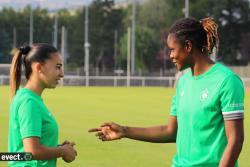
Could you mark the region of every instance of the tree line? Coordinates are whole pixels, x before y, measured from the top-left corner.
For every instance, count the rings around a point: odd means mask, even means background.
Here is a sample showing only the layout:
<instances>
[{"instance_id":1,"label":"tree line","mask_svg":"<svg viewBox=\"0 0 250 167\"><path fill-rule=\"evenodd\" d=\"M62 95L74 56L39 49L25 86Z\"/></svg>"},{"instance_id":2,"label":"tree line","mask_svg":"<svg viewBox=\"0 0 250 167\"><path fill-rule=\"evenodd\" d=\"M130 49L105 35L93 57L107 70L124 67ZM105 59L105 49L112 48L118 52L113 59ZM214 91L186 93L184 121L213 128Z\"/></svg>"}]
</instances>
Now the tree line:
<instances>
[{"instance_id":1,"label":"tree line","mask_svg":"<svg viewBox=\"0 0 250 167\"><path fill-rule=\"evenodd\" d=\"M89 32L90 54L90 69L98 68L103 71L112 71L117 68L126 69L127 53L127 28L132 26L132 4L121 6L115 4L114 0L94 0L89 6ZM136 41L135 48L135 58L136 70L140 69L149 71L162 68L165 69L172 68L168 55L168 50L165 44L165 39L168 29L173 22L178 19L184 17L183 9L185 4L184 0L146 0L142 3L137 3L136 8L136 22L135 37ZM189 13L191 17L195 17L199 19L209 16L213 17L219 25L219 37L220 41L217 59L222 62L229 65L247 65L250 59L250 5L248 0L222 0L218 2L217 0L190 0L190 4ZM13 48L29 43L30 12L33 11L34 24L33 31L34 37L33 42L44 42L53 44L53 40L55 14L38 7L34 9L28 6L20 10L15 10L12 8L3 8L0 12L0 63L10 63ZM82 67L84 64L84 40L85 6L75 10L62 9L56 12L58 20L58 47L60 50L61 32L61 27L64 26L67 31L66 45L67 55L67 66L72 67Z\"/></svg>"}]
</instances>

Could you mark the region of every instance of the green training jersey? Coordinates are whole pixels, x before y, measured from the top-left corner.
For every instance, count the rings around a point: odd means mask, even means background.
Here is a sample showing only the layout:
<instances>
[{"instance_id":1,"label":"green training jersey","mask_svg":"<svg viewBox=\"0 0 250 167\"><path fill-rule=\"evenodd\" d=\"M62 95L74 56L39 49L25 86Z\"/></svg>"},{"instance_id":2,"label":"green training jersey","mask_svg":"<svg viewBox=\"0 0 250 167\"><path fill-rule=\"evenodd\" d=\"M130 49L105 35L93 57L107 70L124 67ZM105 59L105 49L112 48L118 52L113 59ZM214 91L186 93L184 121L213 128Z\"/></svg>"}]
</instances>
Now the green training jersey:
<instances>
[{"instance_id":1,"label":"green training jersey","mask_svg":"<svg viewBox=\"0 0 250 167\"><path fill-rule=\"evenodd\" d=\"M238 76L237 76L230 70L222 64L216 63L207 71L203 74L198 76L193 76L191 70L190 70L181 77L177 85L176 94L173 99L170 115L177 117L178 127L176 142L177 148L177 152L173 160L172 167L189 167L193 166L206 167L218 167L221 158L227 144L227 139L225 131L224 121L227 120L243 119L244 115L244 88L242 82Z\"/></svg>"},{"instance_id":2,"label":"green training jersey","mask_svg":"<svg viewBox=\"0 0 250 167\"><path fill-rule=\"evenodd\" d=\"M48 110L44 104L42 98L30 90L25 88L20 88L17 92L12 101L10 109L9 133L8 144L9 152L24 152L24 148L22 140L25 138L34 137L38 137L42 145L49 147L57 147L58 143L58 127L56 122L53 116ZM53 160L44 160L22 161L9 161L8 165L11 167L56 167L56 159Z\"/></svg>"}]
</instances>

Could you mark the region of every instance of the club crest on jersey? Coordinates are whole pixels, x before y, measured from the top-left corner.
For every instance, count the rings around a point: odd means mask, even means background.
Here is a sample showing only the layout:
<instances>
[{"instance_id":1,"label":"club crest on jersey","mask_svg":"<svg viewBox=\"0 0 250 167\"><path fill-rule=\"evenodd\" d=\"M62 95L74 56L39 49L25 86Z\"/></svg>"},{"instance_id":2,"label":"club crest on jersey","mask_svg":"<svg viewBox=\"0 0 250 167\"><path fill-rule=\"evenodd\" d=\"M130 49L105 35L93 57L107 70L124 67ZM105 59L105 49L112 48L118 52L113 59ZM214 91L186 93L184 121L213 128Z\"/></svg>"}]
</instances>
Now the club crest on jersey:
<instances>
[{"instance_id":1,"label":"club crest on jersey","mask_svg":"<svg viewBox=\"0 0 250 167\"><path fill-rule=\"evenodd\" d=\"M207 100L209 93L207 88L203 90L200 97L201 101L203 101Z\"/></svg>"},{"instance_id":2,"label":"club crest on jersey","mask_svg":"<svg viewBox=\"0 0 250 167\"><path fill-rule=\"evenodd\" d=\"M184 96L184 92L183 90L180 94L181 98L182 97Z\"/></svg>"}]
</instances>

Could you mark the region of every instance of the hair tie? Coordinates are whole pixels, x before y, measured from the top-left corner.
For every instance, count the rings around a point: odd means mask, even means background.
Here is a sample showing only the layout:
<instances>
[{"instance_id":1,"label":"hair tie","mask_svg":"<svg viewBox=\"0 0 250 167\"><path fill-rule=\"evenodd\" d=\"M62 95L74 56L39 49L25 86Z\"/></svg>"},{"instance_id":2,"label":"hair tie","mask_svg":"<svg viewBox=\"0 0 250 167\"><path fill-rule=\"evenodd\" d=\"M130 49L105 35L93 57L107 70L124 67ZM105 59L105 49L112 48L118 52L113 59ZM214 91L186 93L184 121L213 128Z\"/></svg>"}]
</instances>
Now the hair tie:
<instances>
[{"instance_id":1,"label":"hair tie","mask_svg":"<svg viewBox=\"0 0 250 167\"><path fill-rule=\"evenodd\" d=\"M27 45L28 46L21 46L19 49L20 53L23 55L27 55L31 49L31 47Z\"/></svg>"}]
</instances>

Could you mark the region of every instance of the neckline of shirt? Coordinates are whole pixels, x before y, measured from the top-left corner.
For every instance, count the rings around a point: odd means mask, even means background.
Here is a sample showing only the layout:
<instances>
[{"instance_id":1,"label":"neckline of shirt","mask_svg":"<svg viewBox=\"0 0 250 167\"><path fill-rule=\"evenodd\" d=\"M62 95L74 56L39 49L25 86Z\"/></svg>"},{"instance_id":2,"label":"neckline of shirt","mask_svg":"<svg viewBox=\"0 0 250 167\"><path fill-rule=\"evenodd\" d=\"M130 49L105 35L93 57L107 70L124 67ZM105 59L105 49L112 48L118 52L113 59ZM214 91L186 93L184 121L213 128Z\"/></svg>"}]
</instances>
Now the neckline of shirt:
<instances>
[{"instance_id":1,"label":"neckline of shirt","mask_svg":"<svg viewBox=\"0 0 250 167\"><path fill-rule=\"evenodd\" d=\"M202 74L197 76L193 76L192 73L191 71L191 75L194 80L198 80L209 74L214 71L219 64L220 63L214 63L209 69Z\"/></svg>"},{"instance_id":2,"label":"neckline of shirt","mask_svg":"<svg viewBox=\"0 0 250 167\"><path fill-rule=\"evenodd\" d=\"M31 90L27 88L22 88L19 90L22 90L30 93L31 95L36 97L37 98L42 100L41 96L40 96Z\"/></svg>"}]
</instances>

